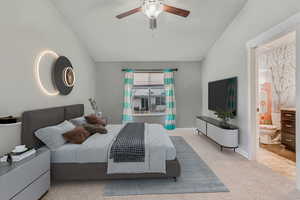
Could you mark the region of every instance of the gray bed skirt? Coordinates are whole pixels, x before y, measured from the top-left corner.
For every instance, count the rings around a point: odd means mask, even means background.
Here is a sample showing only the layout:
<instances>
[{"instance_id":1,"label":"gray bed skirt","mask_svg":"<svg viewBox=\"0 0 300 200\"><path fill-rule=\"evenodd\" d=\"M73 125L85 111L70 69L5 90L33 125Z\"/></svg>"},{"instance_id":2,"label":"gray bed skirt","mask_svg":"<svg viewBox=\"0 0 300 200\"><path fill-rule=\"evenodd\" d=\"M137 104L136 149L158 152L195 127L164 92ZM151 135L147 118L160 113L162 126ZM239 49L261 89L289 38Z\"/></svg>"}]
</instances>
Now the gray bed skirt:
<instances>
[{"instance_id":1,"label":"gray bed skirt","mask_svg":"<svg viewBox=\"0 0 300 200\"><path fill-rule=\"evenodd\" d=\"M107 175L107 163L56 163L58 164L52 163L51 166L51 176L52 180L61 181L89 180L98 180L121 179L127 179L150 178L174 178L180 176L180 165L177 159L170 161L166 161L167 174L154 173L132 174L115 174Z\"/></svg>"}]
</instances>

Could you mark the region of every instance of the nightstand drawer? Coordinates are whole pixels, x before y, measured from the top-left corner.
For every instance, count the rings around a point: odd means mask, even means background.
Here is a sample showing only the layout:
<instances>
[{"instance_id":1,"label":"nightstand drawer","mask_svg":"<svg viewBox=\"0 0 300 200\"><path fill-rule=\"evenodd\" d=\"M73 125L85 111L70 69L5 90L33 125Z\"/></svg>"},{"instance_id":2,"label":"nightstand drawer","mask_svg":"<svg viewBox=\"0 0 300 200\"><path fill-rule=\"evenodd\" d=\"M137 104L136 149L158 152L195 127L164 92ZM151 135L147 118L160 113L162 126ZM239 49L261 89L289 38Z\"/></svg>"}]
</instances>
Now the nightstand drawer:
<instances>
[{"instance_id":1,"label":"nightstand drawer","mask_svg":"<svg viewBox=\"0 0 300 200\"><path fill-rule=\"evenodd\" d=\"M291 134L295 134L296 129L295 126L296 126L294 121L289 121L285 120L287 121L282 121L282 125L281 129L285 132L289 132Z\"/></svg>"},{"instance_id":2,"label":"nightstand drawer","mask_svg":"<svg viewBox=\"0 0 300 200\"><path fill-rule=\"evenodd\" d=\"M50 186L50 171L48 171L40 177L34 182L13 198L11 199L14 200L36 200L40 198L43 194L47 192Z\"/></svg>"},{"instance_id":3,"label":"nightstand drawer","mask_svg":"<svg viewBox=\"0 0 300 200\"><path fill-rule=\"evenodd\" d=\"M50 170L50 154L49 150L41 150L35 155L24 160L19 162L15 163L11 170L1 176L0 177L0 188L1 200L11 199L14 196L32 183L36 180L42 175Z\"/></svg>"},{"instance_id":4,"label":"nightstand drawer","mask_svg":"<svg viewBox=\"0 0 300 200\"><path fill-rule=\"evenodd\" d=\"M289 111L283 111L282 109L281 114L281 120L288 120L295 121L295 112Z\"/></svg>"},{"instance_id":5,"label":"nightstand drawer","mask_svg":"<svg viewBox=\"0 0 300 200\"><path fill-rule=\"evenodd\" d=\"M294 135L287 133L283 132L282 135L282 144L286 145L287 148L291 150L295 151L296 139L295 135Z\"/></svg>"}]
</instances>

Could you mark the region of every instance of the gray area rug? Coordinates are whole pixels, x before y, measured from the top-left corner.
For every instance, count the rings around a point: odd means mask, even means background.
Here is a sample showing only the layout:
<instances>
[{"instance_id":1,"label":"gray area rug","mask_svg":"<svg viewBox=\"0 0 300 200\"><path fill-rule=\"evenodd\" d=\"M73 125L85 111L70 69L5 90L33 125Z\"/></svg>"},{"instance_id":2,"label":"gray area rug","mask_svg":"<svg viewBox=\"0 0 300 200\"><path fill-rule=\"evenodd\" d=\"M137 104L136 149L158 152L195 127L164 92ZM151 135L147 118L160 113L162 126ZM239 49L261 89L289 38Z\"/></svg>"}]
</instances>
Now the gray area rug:
<instances>
[{"instance_id":1,"label":"gray area rug","mask_svg":"<svg viewBox=\"0 0 300 200\"><path fill-rule=\"evenodd\" d=\"M113 180L109 182L105 185L104 194L106 196L118 196L135 195L158 194L171 194L194 193L207 193L226 192L230 192L226 187L218 178L214 173L192 148L182 137L178 136L171 137L177 151L177 159L179 160L181 167L181 175L175 183L172 179L154 179L120 180Z\"/></svg>"}]
</instances>

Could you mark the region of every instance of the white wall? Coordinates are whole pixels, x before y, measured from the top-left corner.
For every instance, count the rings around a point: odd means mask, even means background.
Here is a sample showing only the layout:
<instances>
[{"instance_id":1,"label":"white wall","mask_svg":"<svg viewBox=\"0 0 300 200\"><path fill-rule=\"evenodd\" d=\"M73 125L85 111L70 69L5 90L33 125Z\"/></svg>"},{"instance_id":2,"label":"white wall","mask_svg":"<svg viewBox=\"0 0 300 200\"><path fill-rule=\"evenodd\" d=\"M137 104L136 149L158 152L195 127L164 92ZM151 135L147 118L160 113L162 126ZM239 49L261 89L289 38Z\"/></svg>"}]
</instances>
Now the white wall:
<instances>
[{"instance_id":1,"label":"white wall","mask_svg":"<svg viewBox=\"0 0 300 200\"><path fill-rule=\"evenodd\" d=\"M33 109L64 105L79 103L85 103L88 108L88 97L95 97L95 65L93 61L86 52L80 42L51 3L50 1L32 0L21 1L17 0L2 0L0 10L0 25L1 29L0 40L0 89L1 93L0 98L0 116L11 115L15 115L20 116L23 111ZM34 75L34 63L36 55L43 49L50 49L56 51L58 54L67 56L71 61L75 70L77 81L73 91L69 96L48 96L43 93L38 86ZM0 131L0 148L5 145L5 149L12 148L12 144L5 144L6 133Z\"/></svg>"},{"instance_id":2,"label":"white wall","mask_svg":"<svg viewBox=\"0 0 300 200\"><path fill-rule=\"evenodd\" d=\"M300 11L300 5L299 0L263 0L249 0L239 14L228 27L221 37L216 42L207 55L202 65L202 77L203 93L202 106L203 114L207 114L211 115L207 108L207 85L209 81L226 78L234 76L238 76L238 113L237 117L233 122L240 127L240 148L246 152L249 152L247 126L248 122L247 103L248 98L247 83L247 58L246 43L261 33L262 33Z\"/></svg>"},{"instance_id":3,"label":"white wall","mask_svg":"<svg viewBox=\"0 0 300 200\"><path fill-rule=\"evenodd\" d=\"M297 177L297 187L300 191L300 130L300 119L299 115L300 111L300 72L299 66L300 68L300 27L298 27L297 30L296 37L297 37L296 41L297 47L296 51L297 61L297 65L298 69L296 71L296 98L297 102L296 105L297 109L296 122L296 153L297 159L296 157L297 163L297 173L296 171Z\"/></svg>"},{"instance_id":4,"label":"white wall","mask_svg":"<svg viewBox=\"0 0 300 200\"><path fill-rule=\"evenodd\" d=\"M147 69L178 68L179 70L175 74L175 89L176 101L177 115L176 119L177 123L177 127L184 128L195 127L195 116L201 114L201 93L200 62L97 62L97 86L96 99L104 115L109 118L112 123L121 123L124 83L123 85L124 74L121 70L122 68ZM149 120L154 121L154 119L147 118Z\"/></svg>"}]
</instances>

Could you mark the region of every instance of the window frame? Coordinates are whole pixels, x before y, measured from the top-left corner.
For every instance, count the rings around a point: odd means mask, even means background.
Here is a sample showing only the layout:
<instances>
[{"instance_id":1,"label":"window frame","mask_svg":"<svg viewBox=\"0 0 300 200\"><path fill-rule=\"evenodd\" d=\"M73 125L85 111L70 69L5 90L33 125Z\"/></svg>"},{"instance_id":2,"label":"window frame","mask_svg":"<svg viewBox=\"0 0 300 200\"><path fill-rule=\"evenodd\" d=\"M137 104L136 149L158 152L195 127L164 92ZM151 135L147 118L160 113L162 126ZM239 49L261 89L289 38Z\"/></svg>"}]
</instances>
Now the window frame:
<instances>
[{"instance_id":1,"label":"window frame","mask_svg":"<svg viewBox=\"0 0 300 200\"><path fill-rule=\"evenodd\" d=\"M163 116L165 115L166 107L166 103L164 105L165 107L163 112L153 112L153 110L151 108L151 97L157 97L157 95L151 95L151 89L161 89L165 90L165 88L164 84L154 85L156 84L150 85L134 85L134 82L133 85L132 90L141 89L147 89L148 91L148 97L147 95L148 103L148 111L146 112L140 111L140 113L134 110L134 104L132 107L133 116ZM163 72L133 72L136 73L150 73L148 74L155 73L159 73L163 74ZM132 102L134 102L134 98L135 96L133 93L132 98ZM148 76L148 82L150 82L151 76ZM162 97L163 96L162 95L159 95L159 97ZM166 98L166 94L165 96L164 94L163 97ZM165 80L162 80L162 84L164 81ZM162 98L161 99L160 101L162 102ZM166 102L166 99L165 100L164 102Z\"/></svg>"}]
</instances>

